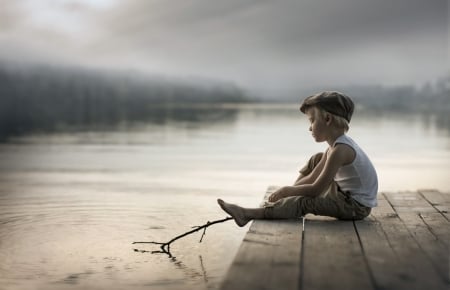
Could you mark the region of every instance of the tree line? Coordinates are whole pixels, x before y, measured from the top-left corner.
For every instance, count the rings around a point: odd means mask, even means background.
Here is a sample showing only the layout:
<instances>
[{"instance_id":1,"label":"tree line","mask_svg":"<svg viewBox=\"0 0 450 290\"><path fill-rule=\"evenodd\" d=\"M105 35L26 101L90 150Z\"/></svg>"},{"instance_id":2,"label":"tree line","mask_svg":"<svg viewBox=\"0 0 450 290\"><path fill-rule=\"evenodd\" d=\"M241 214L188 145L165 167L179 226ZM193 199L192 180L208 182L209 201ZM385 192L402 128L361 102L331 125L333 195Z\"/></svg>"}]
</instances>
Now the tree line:
<instances>
[{"instance_id":1,"label":"tree line","mask_svg":"<svg viewBox=\"0 0 450 290\"><path fill-rule=\"evenodd\" d=\"M159 77L152 78L136 73L110 72L81 69L65 69L40 66L19 68L0 64L0 140L4 140L11 136L23 134L34 131L68 130L72 128L103 126L110 126L125 120L131 121L136 120L164 122L168 116L175 118L198 118L182 108L187 104L226 103L247 102L248 98L245 92L232 84L214 82L206 82L202 83L184 80L172 80ZM205 110L199 113L206 114Z\"/></svg>"},{"instance_id":2,"label":"tree line","mask_svg":"<svg viewBox=\"0 0 450 290\"><path fill-rule=\"evenodd\" d=\"M355 102L361 106L371 110L389 110L394 111L417 112L450 113L450 75L438 79L432 82L428 82L420 86L407 85L399 86L392 86L388 87L379 85L367 86L350 86L341 89L351 95Z\"/></svg>"}]
</instances>

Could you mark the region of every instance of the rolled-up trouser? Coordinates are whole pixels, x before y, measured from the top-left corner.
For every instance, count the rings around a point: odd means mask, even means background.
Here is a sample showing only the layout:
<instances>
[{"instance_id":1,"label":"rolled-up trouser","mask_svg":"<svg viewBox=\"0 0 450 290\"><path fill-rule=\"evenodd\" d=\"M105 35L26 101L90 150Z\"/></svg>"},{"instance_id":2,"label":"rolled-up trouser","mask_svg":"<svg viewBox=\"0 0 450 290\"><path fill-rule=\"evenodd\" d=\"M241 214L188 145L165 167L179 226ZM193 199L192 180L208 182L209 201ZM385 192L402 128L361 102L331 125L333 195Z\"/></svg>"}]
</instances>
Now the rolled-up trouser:
<instances>
[{"instance_id":1,"label":"rolled-up trouser","mask_svg":"<svg viewBox=\"0 0 450 290\"><path fill-rule=\"evenodd\" d=\"M345 193L340 190L336 182L333 181L328 189L322 194L316 197L296 196L284 198L272 204L264 206L265 208L264 217L270 219L281 219L298 218L306 214L310 213L318 215L328 216L346 220L350 219L362 219L370 214L371 208L363 205L359 203L351 197L350 193ZM311 157L307 164L299 171L303 176L307 176L321 160L323 153L317 153Z\"/></svg>"}]
</instances>

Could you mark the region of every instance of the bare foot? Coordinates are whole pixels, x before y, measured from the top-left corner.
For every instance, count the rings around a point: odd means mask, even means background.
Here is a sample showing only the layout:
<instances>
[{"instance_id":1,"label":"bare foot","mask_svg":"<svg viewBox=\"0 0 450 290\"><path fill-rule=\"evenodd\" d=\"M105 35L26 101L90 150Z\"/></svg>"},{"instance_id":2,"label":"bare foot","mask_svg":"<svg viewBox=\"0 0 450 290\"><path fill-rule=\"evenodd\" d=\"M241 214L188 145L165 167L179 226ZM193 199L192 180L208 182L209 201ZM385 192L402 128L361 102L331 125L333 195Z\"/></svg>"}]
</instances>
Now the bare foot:
<instances>
[{"instance_id":1,"label":"bare foot","mask_svg":"<svg viewBox=\"0 0 450 290\"><path fill-rule=\"evenodd\" d=\"M238 226L242 227L246 225L251 219L250 219L246 217L244 212L244 208L241 207L236 205L227 203L220 199L217 200L217 201L221 208L226 212L232 216Z\"/></svg>"}]
</instances>

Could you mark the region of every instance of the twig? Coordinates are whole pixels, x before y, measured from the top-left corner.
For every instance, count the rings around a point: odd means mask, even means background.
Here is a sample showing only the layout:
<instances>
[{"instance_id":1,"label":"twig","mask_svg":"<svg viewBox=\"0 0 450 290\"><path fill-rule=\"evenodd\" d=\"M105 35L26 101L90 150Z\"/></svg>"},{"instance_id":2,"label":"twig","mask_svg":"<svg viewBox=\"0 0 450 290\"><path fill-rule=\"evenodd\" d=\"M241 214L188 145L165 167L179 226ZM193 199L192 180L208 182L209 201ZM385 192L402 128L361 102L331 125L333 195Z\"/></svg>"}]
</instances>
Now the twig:
<instances>
[{"instance_id":1,"label":"twig","mask_svg":"<svg viewBox=\"0 0 450 290\"><path fill-rule=\"evenodd\" d=\"M177 240L200 230L203 229L203 232L199 242L202 242L203 238L204 237L206 232L206 228L214 224L220 223L233 219L232 217L226 217L226 218L218 220L212 221L213 222L208 221L206 224L199 226L195 226L193 230L184 233L173 238L167 242L144 241L134 242L131 244L154 244L161 245L160 248L162 250L156 251L148 251L144 250L134 249L134 251L143 253L150 252L153 254L158 253L164 253L169 255L169 257L173 257L172 256L170 252L170 245Z\"/></svg>"},{"instance_id":2,"label":"twig","mask_svg":"<svg viewBox=\"0 0 450 290\"><path fill-rule=\"evenodd\" d=\"M199 243L201 243L203 239L203 238L205 235L207 227L205 227L204 226L202 235L199 241ZM210 224L209 220L206 225L209 225Z\"/></svg>"}]
</instances>

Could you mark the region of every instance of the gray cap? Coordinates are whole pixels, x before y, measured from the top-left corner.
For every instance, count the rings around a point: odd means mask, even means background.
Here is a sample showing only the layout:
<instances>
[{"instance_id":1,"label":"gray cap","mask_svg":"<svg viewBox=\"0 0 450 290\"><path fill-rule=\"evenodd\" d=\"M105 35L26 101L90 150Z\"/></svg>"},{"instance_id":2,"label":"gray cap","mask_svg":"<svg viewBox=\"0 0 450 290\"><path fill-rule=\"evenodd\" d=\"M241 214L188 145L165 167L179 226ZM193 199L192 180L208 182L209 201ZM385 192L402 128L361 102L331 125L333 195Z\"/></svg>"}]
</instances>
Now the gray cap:
<instances>
[{"instance_id":1,"label":"gray cap","mask_svg":"<svg viewBox=\"0 0 450 290\"><path fill-rule=\"evenodd\" d=\"M354 109L354 104L352 100L347 96L339 92L333 91L325 91L308 97L303 101L300 107L300 112L306 113L306 110L310 107L315 106L319 107L328 112L334 115L342 117L350 122Z\"/></svg>"}]
</instances>

